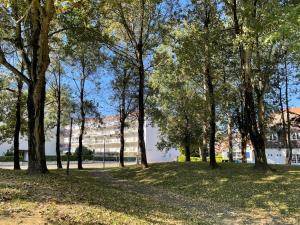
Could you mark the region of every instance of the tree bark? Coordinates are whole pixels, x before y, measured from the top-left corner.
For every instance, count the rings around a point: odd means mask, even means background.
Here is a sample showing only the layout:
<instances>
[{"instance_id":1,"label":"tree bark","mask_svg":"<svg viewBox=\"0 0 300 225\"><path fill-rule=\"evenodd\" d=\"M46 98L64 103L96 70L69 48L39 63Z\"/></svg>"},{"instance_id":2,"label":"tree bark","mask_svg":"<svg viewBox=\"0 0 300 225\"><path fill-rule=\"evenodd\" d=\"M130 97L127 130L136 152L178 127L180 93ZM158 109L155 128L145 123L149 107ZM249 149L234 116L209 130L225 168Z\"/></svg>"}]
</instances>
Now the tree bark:
<instances>
[{"instance_id":1,"label":"tree bark","mask_svg":"<svg viewBox=\"0 0 300 225\"><path fill-rule=\"evenodd\" d=\"M241 147L242 163L246 163L247 162L246 157L246 151L248 139L248 133L246 123L244 105L243 92L244 91L240 89L241 99L240 104L240 108L238 108L236 109L237 113L237 118L238 128L240 135Z\"/></svg>"},{"instance_id":2,"label":"tree bark","mask_svg":"<svg viewBox=\"0 0 300 225\"><path fill-rule=\"evenodd\" d=\"M207 162L207 151L208 153L207 144L207 126L205 125L204 124L203 129L202 141L201 150L201 158L202 162Z\"/></svg>"},{"instance_id":3,"label":"tree bark","mask_svg":"<svg viewBox=\"0 0 300 225\"><path fill-rule=\"evenodd\" d=\"M184 141L185 158L186 163L191 161L190 148L191 143L190 130L189 132L190 127L189 123L189 119L190 118L186 117L186 129Z\"/></svg>"},{"instance_id":4,"label":"tree bark","mask_svg":"<svg viewBox=\"0 0 300 225\"><path fill-rule=\"evenodd\" d=\"M28 142L29 152L28 150L29 155L28 172L31 173L47 173L48 171L46 163L45 150L45 145L44 122L44 116L45 94L45 80L41 75L40 78L35 85L31 84L28 87L28 98L27 102L28 118Z\"/></svg>"},{"instance_id":5,"label":"tree bark","mask_svg":"<svg viewBox=\"0 0 300 225\"><path fill-rule=\"evenodd\" d=\"M285 60L285 96L286 105L287 121L287 148L286 161L288 165L291 165L292 159L292 152L291 135L291 125L290 116L289 103L288 88L289 84L288 82L288 78L287 63L285 58Z\"/></svg>"},{"instance_id":6,"label":"tree bark","mask_svg":"<svg viewBox=\"0 0 300 225\"><path fill-rule=\"evenodd\" d=\"M288 145L287 142L287 135L286 122L284 114L284 109L283 102L282 89L280 85L279 87L279 101L281 113L282 125L283 131L283 135L284 141L283 139L284 145L284 146L286 149Z\"/></svg>"},{"instance_id":7,"label":"tree bark","mask_svg":"<svg viewBox=\"0 0 300 225\"><path fill-rule=\"evenodd\" d=\"M58 79L57 96L57 102L58 106L57 111L56 131L56 152L57 168L60 169L62 168L62 165L60 151L60 133L61 115L61 76L60 65L59 63Z\"/></svg>"},{"instance_id":8,"label":"tree bark","mask_svg":"<svg viewBox=\"0 0 300 225\"><path fill-rule=\"evenodd\" d=\"M147 168L148 166L146 154L146 150L144 136L144 128L145 108L144 99L145 79L145 72L143 60L143 52L142 43L140 42L138 46L139 64L139 87L138 91L139 95L138 98L138 106L139 110L138 117L138 137L139 147L141 155L141 163L144 168Z\"/></svg>"},{"instance_id":9,"label":"tree bark","mask_svg":"<svg viewBox=\"0 0 300 225\"><path fill-rule=\"evenodd\" d=\"M71 115L70 121L70 125L69 140L68 148L67 161L67 168L66 172L68 176L69 175L69 171L70 159L71 152L72 138L73 123L73 119Z\"/></svg>"},{"instance_id":10,"label":"tree bark","mask_svg":"<svg viewBox=\"0 0 300 225\"><path fill-rule=\"evenodd\" d=\"M28 2L27 7L30 9L27 18L29 26L26 44L29 46L26 53L23 37L21 30L21 20L16 24L14 44L23 60L27 70L28 77L21 72L6 60L4 53L0 46L0 63L25 82L28 84L28 98L27 102L28 116L28 152L29 156L28 173L44 173L48 172L46 164L45 149L44 120L45 90L45 74L50 63L49 56L49 36L48 38L50 23L54 14L55 9L54 4L54 0L46 0L43 5L39 0L33 0ZM13 14L18 15L18 4L16 0L12 2Z\"/></svg>"},{"instance_id":11,"label":"tree bark","mask_svg":"<svg viewBox=\"0 0 300 225\"><path fill-rule=\"evenodd\" d=\"M255 167L261 169L267 169L268 167L265 152L265 140L264 133L259 131L258 126L261 126L261 124L258 124L256 117L256 110L254 99L254 90L252 84L251 78L252 74L251 64L252 52L252 46L248 44L246 49L242 42L239 45L240 63L242 86L244 93L244 98L245 118L247 122L247 131L250 135L251 142L254 148L255 158ZM233 17L235 32L236 35L241 35L241 30L239 24L236 0L233 0L231 5ZM254 0L254 10L252 15L254 20L256 17L256 7L257 2ZM262 113L260 105L257 110Z\"/></svg>"},{"instance_id":12,"label":"tree bark","mask_svg":"<svg viewBox=\"0 0 300 225\"><path fill-rule=\"evenodd\" d=\"M82 161L83 143L83 138L85 126L85 119L84 102L84 88L85 84L84 69L84 65L83 68L83 74L80 81L80 112L81 120L80 129L79 140L78 153L77 158L78 156L78 169L83 169L82 165Z\"/></svg>"},{"instance_id":13,"label":"tree bark","mask_svg":"<svg viewBox=\"0 0 300 225\"><path fill-rule=\"evenodd\" d=\"M190 146L187 142L187 145L186 143L184 147L185 151L185 160L186 162L190 162L191 161L190 154Z\"/></svg>"},{"instance_id":14,"label":"tree bark","mask_svg":"<svg viewBox=\"0 0 300 225\"><path fill-rule=\"evenodd\" d=\"M215 142L216 124L215 105L214 94L214 90L213 86L209 69L207 67L206 72L206 77L208 90L209 96L210 109L209 122L209 146L210 164L211 168L215 169L218 165L217 166L215 155L216 157L215 150Z\"/></svg>"},{"instance_id":15,"label":"tree bark","mask_svg":"<svg viewBox=\"0 0 300 225\"><path fill-rule=\"evenodd\" d=\"M20 156L19 147L19 136L21 128L21 117L22 93L23 83L18 77L17 80L17 98L16 107L16 111L15 120L16 118L14 133L14 170L20 170L20 161L19 154Z\"/></svg>"},{"instance_id":16,"label":"tree bark","mask_svg":"<svg viewBox=\"0 0 300 225\"><path fill-rule=\"evenodd\" d=\"M251 141L254 148L255 156L255 167L259 169L266 169L268 168L267 163L267 161L265 153L265 138L263 135L262 130L261 133L258 129L258 124L256 119L256 115L254 99L253 94L253 88L251 82L251 52L248 48L244 53L244 64L243 62L244 72L243 81L245 96L245 104L246 118L248 122L248 128L250 136ZM260 106L258 109L259 110Z\"/></svg>"},{"instance_id":17,"label":"tree bark","mask_svg":"<svg viewBox=\"0 0 300 225\"><path fill-rule=\"evenodd\" d=\"M210 6L206 5L205 8L206 9L204 23L205 34L206 36L205 38L206 40L204 44L205 58L204 73L204 77L207 88L208 95L209 109L209 149L210 161L210 165L212 169L218 167L215 156L215 141L216 125L215 104L214 88L212 80L211 67L211 55L209 43L210 35L210 30L211 14L210 16L211 11Z\"/></svg>"},{"instance_id":18,"label":"tree bark","mask_svg":"<svg viewBox=\"0 0 300 225\"><path fill-rule=\"evenodd\" d=\"M240 132L241 136L241 151L242 159L242 163L246 163L247 162L246 155L247 144L248 140L248 136L246 132Z\"/></svg>"},{"instance_id":19,"label":"tree bark","mask_svg":"<svg viewBox=\"0 0 300 225\"><path fill-rule=\"evenodd\" d=\"M228 140L229 157L229 162L233 162L233 140L232 125L232 120L230 115L228 118L227 130Z\"/></svg>"},{"instance_id":20,"label":"tree bark","mask_svg":"<svg viewBox=\"0 0 300 225\"><path fill-rule=\"evenodd\" d=\"M123 108L121 109L120 126L120 154L119 165L120 167L124 167L124 158L125 142L124 136L125 120L125 109Z\"/></svg>"}]
</instances>

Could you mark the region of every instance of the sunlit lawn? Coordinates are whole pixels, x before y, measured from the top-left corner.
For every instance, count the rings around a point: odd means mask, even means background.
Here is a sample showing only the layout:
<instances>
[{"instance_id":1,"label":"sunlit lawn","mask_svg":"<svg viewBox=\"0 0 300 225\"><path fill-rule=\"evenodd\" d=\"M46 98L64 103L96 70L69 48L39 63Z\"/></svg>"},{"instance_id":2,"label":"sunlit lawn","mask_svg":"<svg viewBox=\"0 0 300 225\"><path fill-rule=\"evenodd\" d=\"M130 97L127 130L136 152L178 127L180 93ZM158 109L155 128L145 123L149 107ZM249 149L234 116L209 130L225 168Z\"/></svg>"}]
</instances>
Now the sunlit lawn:
<instances>
[{"instance_id":1,"label":"sunlit lawn","mask_svg":"<svg viewBox=\"0 0 300 225\"><path fill-rule=\"evenodd\" d=\"M300 212L300 168L292 167L276 166L277 171L264 173L253 170L252 165L234 164L226 163L221 165L221 169L210 170L207 164L199 162L179 163L157 164L151 165L149 169L144 169L134 166L123 169L116 168L104 170L72 170L69 177L65 176L65 171L51 171L49 175L37 176L28 176L25 171L18 172L0 169L0 224L121 224L273 224L298 224Z\"/></svg>"}]
</instances>

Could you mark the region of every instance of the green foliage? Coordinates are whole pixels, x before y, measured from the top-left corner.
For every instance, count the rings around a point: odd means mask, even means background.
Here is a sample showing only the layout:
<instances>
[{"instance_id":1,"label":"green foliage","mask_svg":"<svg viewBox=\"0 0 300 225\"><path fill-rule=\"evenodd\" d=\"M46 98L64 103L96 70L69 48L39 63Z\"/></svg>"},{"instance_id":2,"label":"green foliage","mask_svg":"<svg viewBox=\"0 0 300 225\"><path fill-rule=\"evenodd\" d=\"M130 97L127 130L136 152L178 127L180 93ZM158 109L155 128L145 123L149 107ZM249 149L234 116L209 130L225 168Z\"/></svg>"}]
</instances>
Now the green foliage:
<instances>
[{"instance_id":1,"label":"green foliage","mask_svg":"<svg viewBox=\"0 0 300 225\"><path fill-rule=\"evenodd\" d=\"M218 163L222 163L222 154L217 154L216 157L216 162ZM202 160L201 157L191 157L191 161L194 162L200 162ZM178 158L178 162L185 162L185 157L182 153ZM210 159L209 158L208 156L207 159L208 163Z\"/></svg>"},{"instance_id":2,"label":"green foliage","mask_svg":"<svg viewBox=\"0 0 300 225\"><path fill-rule=\"evenodd\" d=\"M4 155L5 156L14 156L14 154L13 149L8 149Z\"/></svg>"},{"instance_id":3,"label":"green foliage","mask_svg":"<svg viewBox=\"0 0 300 225\"><path fill-rule=\"evenodd\" d=\"M198 111L201 107L203 110L204 102L203 97L199 93L199 85L191 78L191 74L187 71L185 62L177 61L174 60L174 53L171 48L162 46L155 56L157 61L164 59L164 64L158 64L152 74L149 81L150 91L147 104L149 105L148 110L149 115L151 115L154 123L157 124L161 132L161 141L158 146L160 148L168 148L180 146L184 146L185 144L186 135L190 136L192 144L196 144L199 140L199 136L201 133L203 123L201 117L205 111Z\"/></svg>"},{"instance_id":4,"label":"green foliage","mask_svg":"<svg viewBox=\"0 0 300 225\"><path fill-rule=\"evenodd\" d=\"M54 128L56 125L57 120L58 100L57 90L58 91L57 83L53 82L49 82L49 86L46 97L46 107L45 120L45 124L46 130L50 130ZM73 109L73 105L75 104L74 99L72 95L72 91L70 87L66 85L62 84L60 92L61 92L61 125L62 127L68 125L70 120L70 113L71 113Z\"/></svg>"},{"instance_id":5,"label":"green foliage","mask_svg":"<svg viewBox=\"0 0 300 225\"><path fill-rule=\"evenodd\" d=\"M85 146L83 146L82 149L82 155L85 156L90 156L94 155L94 151ZM77 156L78 154L78 147L77 147L74 154Z\"/></svg>"},{"instance_id":6,"label":"green foliage","mask_svg":"<svg viewBox=\"0 0 300 225\"><path fill-rule=\"evenodd\" d=\"M13 162L14 160L14 156L0 156L0 162ZM20 161L23 161L23 156L18 156L20 157Z\"/></svg>"},{"instance_id":7,"label":"green foliage","mask_svg":"<svg viewBox=\"0 0 300 225\"><path fill-rule=\"evenodd\" d=\"M16 117L16 111L17 93L16 82L15 77L2 76L0 79L0 136L0 144L6 142L11 143L13 139L15 126ZM21 128L20 133L22 137L27 131L27 115L26 108L27 94L23 92L21 99Z\"/></svg>"}]
</instances>

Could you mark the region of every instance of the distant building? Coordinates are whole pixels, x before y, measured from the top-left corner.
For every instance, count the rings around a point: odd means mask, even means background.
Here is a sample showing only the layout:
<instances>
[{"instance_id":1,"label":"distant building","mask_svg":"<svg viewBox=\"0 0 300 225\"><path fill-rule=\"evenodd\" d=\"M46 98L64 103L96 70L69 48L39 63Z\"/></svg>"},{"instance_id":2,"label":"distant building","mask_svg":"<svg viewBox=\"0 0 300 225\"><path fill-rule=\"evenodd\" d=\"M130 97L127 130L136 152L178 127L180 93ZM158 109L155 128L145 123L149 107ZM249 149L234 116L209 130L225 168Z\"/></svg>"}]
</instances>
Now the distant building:
<instances>
[{"instance_id":1,"label":"distant building","mask_svg":"<svg viewBox=\"0 0 300 225\"><path fill-rule=\"evenodd\" d=\"M48 156L55 156L56 154L56 146L55 129L50 130L52 131L47 132L45 143L45 154ZM25 137L20 137L19 142L20 142L19 145L20 152L23 156L24 161L28 161L28 143L27 136L23 136ZM0 144L0 156L4 156L7 151L12 149L13 147L13 141L10 143L7 142Z\"/></svg>"},{"instance_id":2,"label":"distant building","mask_svg":"<svg viewBox=\"0 0 300 225\"><path fill-rule=\"evenodd\" d=\"M269 128L267 136L266 149L266 154L268 161L268 163L273 164L285 164L286 160L286 152L287 148L285 145L285 140L283 126L282 117L281 113L277 113L273 116L273 120ZM290 111L291 131L290 137L291 135L292 158L292 164L300 165L300 108L292 108L288 111ZM284 111L284 118L287 122L287 113L288 112Z\"/></svg>"},{"instance_id":3,"label":"distant building","mask_svg":"<svg viewBox=\"0 0 300 225\"><path fill-rule=\"evenodd\" d=\"M282 118L282 114L279 112L273 115L267 130L266 141L266 147L265 151L268 164L286 164L286 156L287 148L285 145L285 141ZM300 108L290 108L291 132L292 161L292 165L300 165ZM234 160L241 161L241 149L239 137L235 136L233 144L233 152ZM247 147L246 154L246 158L248 163L254 163L255 161L253 149L250 142ZM228 159L228 144L224 145L222 155L226 162ZM288 112L284 111L284 118L287 122L287 113Z\"/></svg>"},{"instance_id":4,"label":"distant building","mask_svg":"<svg viewBox=\"0 0 300 225\"><path fill-rule=\"evenodd\" d=\"M83 141L83 146L87 147L95 152L95 156L99 156L102 157L105 153L105 157L110 158L118 158L120 149L119 126L119 116L106 116L101 121L94 119L86 119L85 130ZM144 134L146 149L147 159L149 163L158 162L163 162L176 161L179 154L178 150L174 149L167 151L165 150L161 151L157 149L156 145L159 140L159 132L157 128L152 126L149 122L145 121ZM124 132L125 140L125 145L124 158L140 158L140 154L138 144L138 126L136 117L133 117L127 120L127 125ZM72 135L71 152L75 152L78 145L80 128L78 124L73 126ZM61 135L62 147L63 152L66 152L69 142L69 126L66 126L63 130Z\"/></svg>"}]
</instances>

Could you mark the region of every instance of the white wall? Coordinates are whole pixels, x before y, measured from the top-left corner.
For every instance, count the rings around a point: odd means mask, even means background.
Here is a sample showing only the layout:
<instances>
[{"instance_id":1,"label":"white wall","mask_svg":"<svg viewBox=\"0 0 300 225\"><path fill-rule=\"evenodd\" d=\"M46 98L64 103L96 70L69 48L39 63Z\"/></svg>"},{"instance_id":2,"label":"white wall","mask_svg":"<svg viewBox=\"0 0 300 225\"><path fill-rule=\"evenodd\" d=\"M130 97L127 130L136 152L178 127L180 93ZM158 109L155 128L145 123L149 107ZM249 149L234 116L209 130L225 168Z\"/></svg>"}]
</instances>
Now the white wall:
<instances>
[{"instance_id":1,"label":"white wall","mask_svg":"<svg viewBox=\"0 0 300 225\"><path fill-rule=\"evenodd\" d=\"M0 145L0 154L1 156L5 154L7 151L7 150L11 149L13 145L13 141L10 143L6 143L8 142L1 144ZM19 146L19 148L22 150L26 150L28 149L28 145L27 140L26 138L20 138L19 143L20 141Z\"/></svg>"},{"instance_id":2,"label":"white wall","mask_svg":"<svg viewBox=\"0 0 300 225\"><path fill-rule=\"evenodd\" d=\"M56 142L55 133L55 129L52 129L47 136L46 134L45 145L45 149L46 155L56 155ZM13 146L13 142L11 143L6 143L0 144L0 155L4 155L8 149L9 149ZM28 150L28 146L27 137L22 137L24 138L20 138L20 144L19 148L22 150Z\"/></svg>"},{"instance_id":3,"label":"white wall","mask_svg":"<svg viewBox=\"0 0 300 225\"><path fill-rule=\"evenodd\" d=\"M146 123L145 132L145 142L146 148L147 160L149 163L160 162L166 162L177 161L177 157L179 156L179 151L176 149L171 149L167 151L165 150L161 151L157 149L156 144L158 143L159 139L159 132L158 128L154 127L153 127L148 123Z\"/></svg>"},{"instance_id":4,"label":"white wall","mask_svg":"<svg viewBox=\"0 0 300 225\"><path fill-rule=\"evenodd\" d=\"M285 164L286 152L286 150L284 149L266 149L266 155L268 164Z\"/></svg>"}]
</instances>

